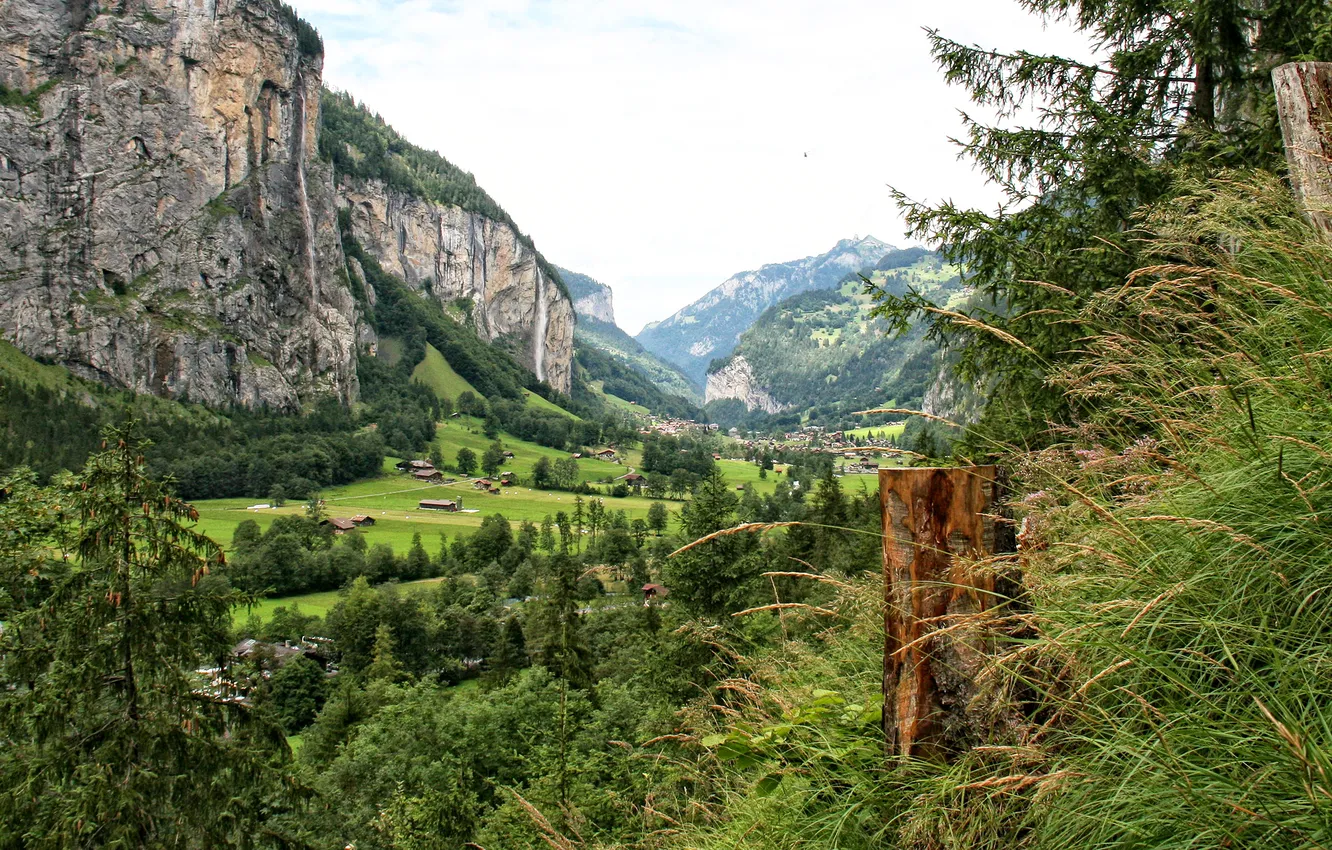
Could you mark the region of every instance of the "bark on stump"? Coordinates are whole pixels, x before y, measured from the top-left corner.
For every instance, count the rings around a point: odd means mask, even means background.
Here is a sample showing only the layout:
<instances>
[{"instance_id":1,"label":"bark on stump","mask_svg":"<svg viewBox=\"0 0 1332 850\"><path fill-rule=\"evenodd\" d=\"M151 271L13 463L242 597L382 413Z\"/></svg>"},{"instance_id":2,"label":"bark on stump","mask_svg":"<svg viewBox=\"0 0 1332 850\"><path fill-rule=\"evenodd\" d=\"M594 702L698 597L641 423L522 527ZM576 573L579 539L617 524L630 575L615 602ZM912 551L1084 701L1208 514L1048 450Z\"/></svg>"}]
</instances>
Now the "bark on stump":
<instances>
[{"instance_id":1,"label":"bark on stump","mask_svg":"<svg viewBox=\"0 0 1332 850\"><path fill-rule=\"evenodd\" d=\"M1332 237L1332 63L1298 62L1279 66L1272 71L1277 106L1291 181L1297 200L1315 226L1324 237Z\"/></svg>"},{"instance_id":2,"label":"bark on stump","mask_svg":"<svg viewBox=\"0 0 1332 850\"><path fill-rule=\"evenodd\" d=\"M888 753L938 759L965 748L978 737L967 711L985 651L967 631L964 619L999 604L994 570L969 568L969 561L995 552L995 518L991 508L998 501L995 466L960 468L908 468L879 470L884 533L883 560L885 587L884 726Z\"/></svg>"}]
</instances>

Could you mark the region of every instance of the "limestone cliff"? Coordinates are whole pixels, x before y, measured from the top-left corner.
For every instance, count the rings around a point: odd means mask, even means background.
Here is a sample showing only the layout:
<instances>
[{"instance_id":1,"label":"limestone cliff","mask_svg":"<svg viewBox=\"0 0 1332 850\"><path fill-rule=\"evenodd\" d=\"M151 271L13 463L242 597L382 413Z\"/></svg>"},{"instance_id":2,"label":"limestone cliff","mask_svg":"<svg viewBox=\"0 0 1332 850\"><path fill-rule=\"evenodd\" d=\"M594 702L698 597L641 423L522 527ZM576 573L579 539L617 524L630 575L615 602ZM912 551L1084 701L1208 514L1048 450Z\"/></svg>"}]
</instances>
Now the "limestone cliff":
<instances>
[{"instance_id":1,"label":"limestone cliff","mask_svg":"<svg viewBox=\"0 0 1332 850\"><path fill-rule=\"evenodd\" d=\"M374 256L384 270L400 278L421 293L447 306L461 298L471 299L474 325L482 339L502 343L541 379L565 393L571 391L574 321L573 303L544 272L537 256L511 225L453 205L440 204L387 186L382 181L343 177L339 181L338 202L349 210L353 234L364 249Z\"/></svg>"},{"instance_id":2,"label":"limestone cliff","mask_svg":"<svg viewBox=\"0 0 1332 850\"><path fill-rule=\"evenodd\" d=\"M64 364L77 373L134 390L221 405L236 403L294 409L313 394L330 393L349 402L357 393L356 341L370 341L346 282L337 230L332 168L315 157L321 73L318 38L272 0L142 0L103 7L85 0L4 0L0 10L0 228L0 332L30 355Z\"/></svg>"},{"instance_id":3,"label":"limestone cliff","mask_svg":"<svg viewBox=\"0 0 1332 850\"><path fill-rule=\"evenodd\" d=\"M737 399L744 402L748 411L758 409L770 414L781 412L784 408L771 394L768 390L758 385L755 379L753 368L743 355L735 355L721 368L707 375L705 404L722 399Z\"/></svg>"},{"instance_id":4,"label":"limestone cliff","mask_svg":"<svg viewBox=\"0 0 1332 850\"><path fill-rule=\"evenodd\" d=\"M954 358L942 353L937 358L934 377L924 395L921 409L924 413L960 424L973 424L979 421L987 402L992 381L980 380L970 385L963 382L954 371Z\"/></svg>"},{"instance_id":5,"label":"limestone cliff","mask_svg":"<svg viewBox=\"0 0 1332 850\"><path fill-rule=\"evenodd\" d=\"M586 275L560 267L558 270L567 287L572 298L575 311L579 318L590 318L597 321L614 325L615 321L613 303L613 293L610 287Z\"/></svg>"}]
</instances>

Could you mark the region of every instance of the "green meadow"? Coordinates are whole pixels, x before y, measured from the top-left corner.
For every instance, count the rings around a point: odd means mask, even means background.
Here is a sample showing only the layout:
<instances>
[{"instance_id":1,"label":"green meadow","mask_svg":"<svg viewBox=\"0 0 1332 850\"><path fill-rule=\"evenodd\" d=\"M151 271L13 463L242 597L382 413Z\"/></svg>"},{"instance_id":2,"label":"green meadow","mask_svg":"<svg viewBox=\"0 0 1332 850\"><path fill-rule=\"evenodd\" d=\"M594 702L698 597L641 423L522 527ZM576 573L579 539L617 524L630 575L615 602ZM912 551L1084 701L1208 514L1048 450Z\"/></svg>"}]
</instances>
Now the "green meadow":
<instances>
[{"instance_id":1,"label":"green meadow","mask_svg":"<svg viewBox=\"0 0 1332 850\"><path fill-rule=\"evenodd\" d=\"M325 514L332 517L370 516L376 524L358 530L370 545L387 544L400 554L407 551L417 533L431 555L438 551L441 533L452 539L472 533L488 515L501 514L515 524L528 520L536 524L560 511L573 512L574 493L531 489L532 469L542 456L553 462L568 456L566 452L534 444L501 432L500 442L515 455L500 468L516 474L519 483L494 495L474 488L474 478L459 478L454 484L421 483L393 468L399 458L386 457L381 475L322 492ZM251 509L260 499L224 499L195 502L199 515L198 530L228 547L238 524L252 519L264 530L280 515L299 515L305 511L305 504L292 501L279 508ZM492 442L484 436L482 420L460 415L438 426L435 442L449 467L464 446L480 458ZM746 461L722 459L716 465L736 489L749 485L761 494L772 493L783 476L780 466L761 479L759 467ZM338 591L330 591L261 601L250 609L237 611L238 622L253 614L265 620L278 605L298 604L305 613L323 614L337 602ZM606 491L606 482L626 475L640 462L641 452L634 450L623 453L622 464L586 458L579 460L580 480ZM623 510L630 519L646 518L653 500L636 495L619 498L603 496L608 510ZM846 475L840 480L846 492L877 491L877 475ZM460 500L465 511L453 513L420 510L420 500ZM683 503L663 499L673 515ZM800 482L804 489L814 482Z\"/></svg>"},{"instance_id":2,"label":"green meadow","mask_svg":"<svg viewBox=\"0 0 1332 850\"><path fill-rule=\"evenodd\" d=\"M849 430L844 432L845 437L849 439L866 439L872 434L879 438L891 437L896 438L901 436L905 428L905 423L899 423L888 425L874 426Z\"/></svg>"},{"instance_id":3,"label":"green meadow","mask_svg":"<svg viewBox=\"0 0 1332 850\"><path fill-rule=\"evenodd\" d=\"M427 342L424 359L412 370L412 380L425 385L434 391L440 397L455 399L466 390L479 395L469 382L455 371L439 351Z\"/></svg>"},{"instance_id":4,"label":"green meadow","mask_svg":"<svg viewBox=\"0 0 1332 850\"><path fill-rule=\"evenodd\" d=\"M238 605L233 612L233 622L239 625L254 617L262 621L268 621L279 607L298 608L302 614L324 616L337 604L343 592L342 590L328 590L277 598L267 598L258 600L252 605ZM443 579L431 578L422 580L399 583L399 588L408 593L415 593L428 590Z\"/></svg>"}]
</instances>

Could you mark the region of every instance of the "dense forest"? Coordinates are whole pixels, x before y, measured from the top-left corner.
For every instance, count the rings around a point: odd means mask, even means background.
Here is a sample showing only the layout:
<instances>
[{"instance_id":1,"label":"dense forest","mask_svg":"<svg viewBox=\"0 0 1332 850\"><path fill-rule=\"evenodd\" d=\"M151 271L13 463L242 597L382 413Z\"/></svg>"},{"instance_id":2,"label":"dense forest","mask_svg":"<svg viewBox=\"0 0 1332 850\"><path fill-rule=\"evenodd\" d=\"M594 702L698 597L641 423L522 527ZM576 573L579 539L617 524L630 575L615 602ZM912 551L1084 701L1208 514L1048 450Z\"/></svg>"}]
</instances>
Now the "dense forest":
<instances>
[{"instance_id":1,"label":"dense forest","mask_svg":"<svg viewBox=\"0 0 1332 850\"><path fill-rule=\"evenodd\" d=\"M581 372L584 385L599 382L604 392L638 405L645 410L664 416L693 419L701 417L700 409L686 398L662 390L653 378L623 360L592 345L576 342L575 349L576 365ZM591 320L579 318L579 329Z\"/></svg>"}]
</instances>

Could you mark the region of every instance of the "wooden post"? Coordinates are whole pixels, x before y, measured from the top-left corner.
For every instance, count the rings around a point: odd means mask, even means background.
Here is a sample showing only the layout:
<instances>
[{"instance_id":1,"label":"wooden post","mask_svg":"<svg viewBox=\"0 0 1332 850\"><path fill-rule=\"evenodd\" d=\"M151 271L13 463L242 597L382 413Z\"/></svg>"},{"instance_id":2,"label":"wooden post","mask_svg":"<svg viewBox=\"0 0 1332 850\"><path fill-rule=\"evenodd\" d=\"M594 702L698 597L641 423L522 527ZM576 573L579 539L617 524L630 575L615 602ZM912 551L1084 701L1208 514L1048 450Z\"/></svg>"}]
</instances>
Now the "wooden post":
<instances>
[{"instance_id":1,"label":"wooden post","mask_svg":"<svg viewBox=\"0 0 1332 850\"><path fill-rule=\"evenodd\" d=\"M1297 62L1278 66L1272 71L1277 106L1291 181L1296 198L1314 225L1324 236L1332 237L1332 63L1314 62Z\"/></svg>"},{"instance_id":2,"label":"wooden post","mask_svg":"<svg viewBox=\"0 0 1332 850\"><path fill-rule=\"evenodd\" d=\"M970 735L965 709L974 691L974 675L981 663L981 650L956 631L936 632L961 622L958 618L992 608L997 602L994 570L970 570L953 556L977 557L994 553L995 525L992 507L996 500L996 467L985 466L961 468L883 468L879 475L884 534L883 559L885 586L884 726L889 753L938 759L964 746Z\"/></svg>"}]
</instances>

